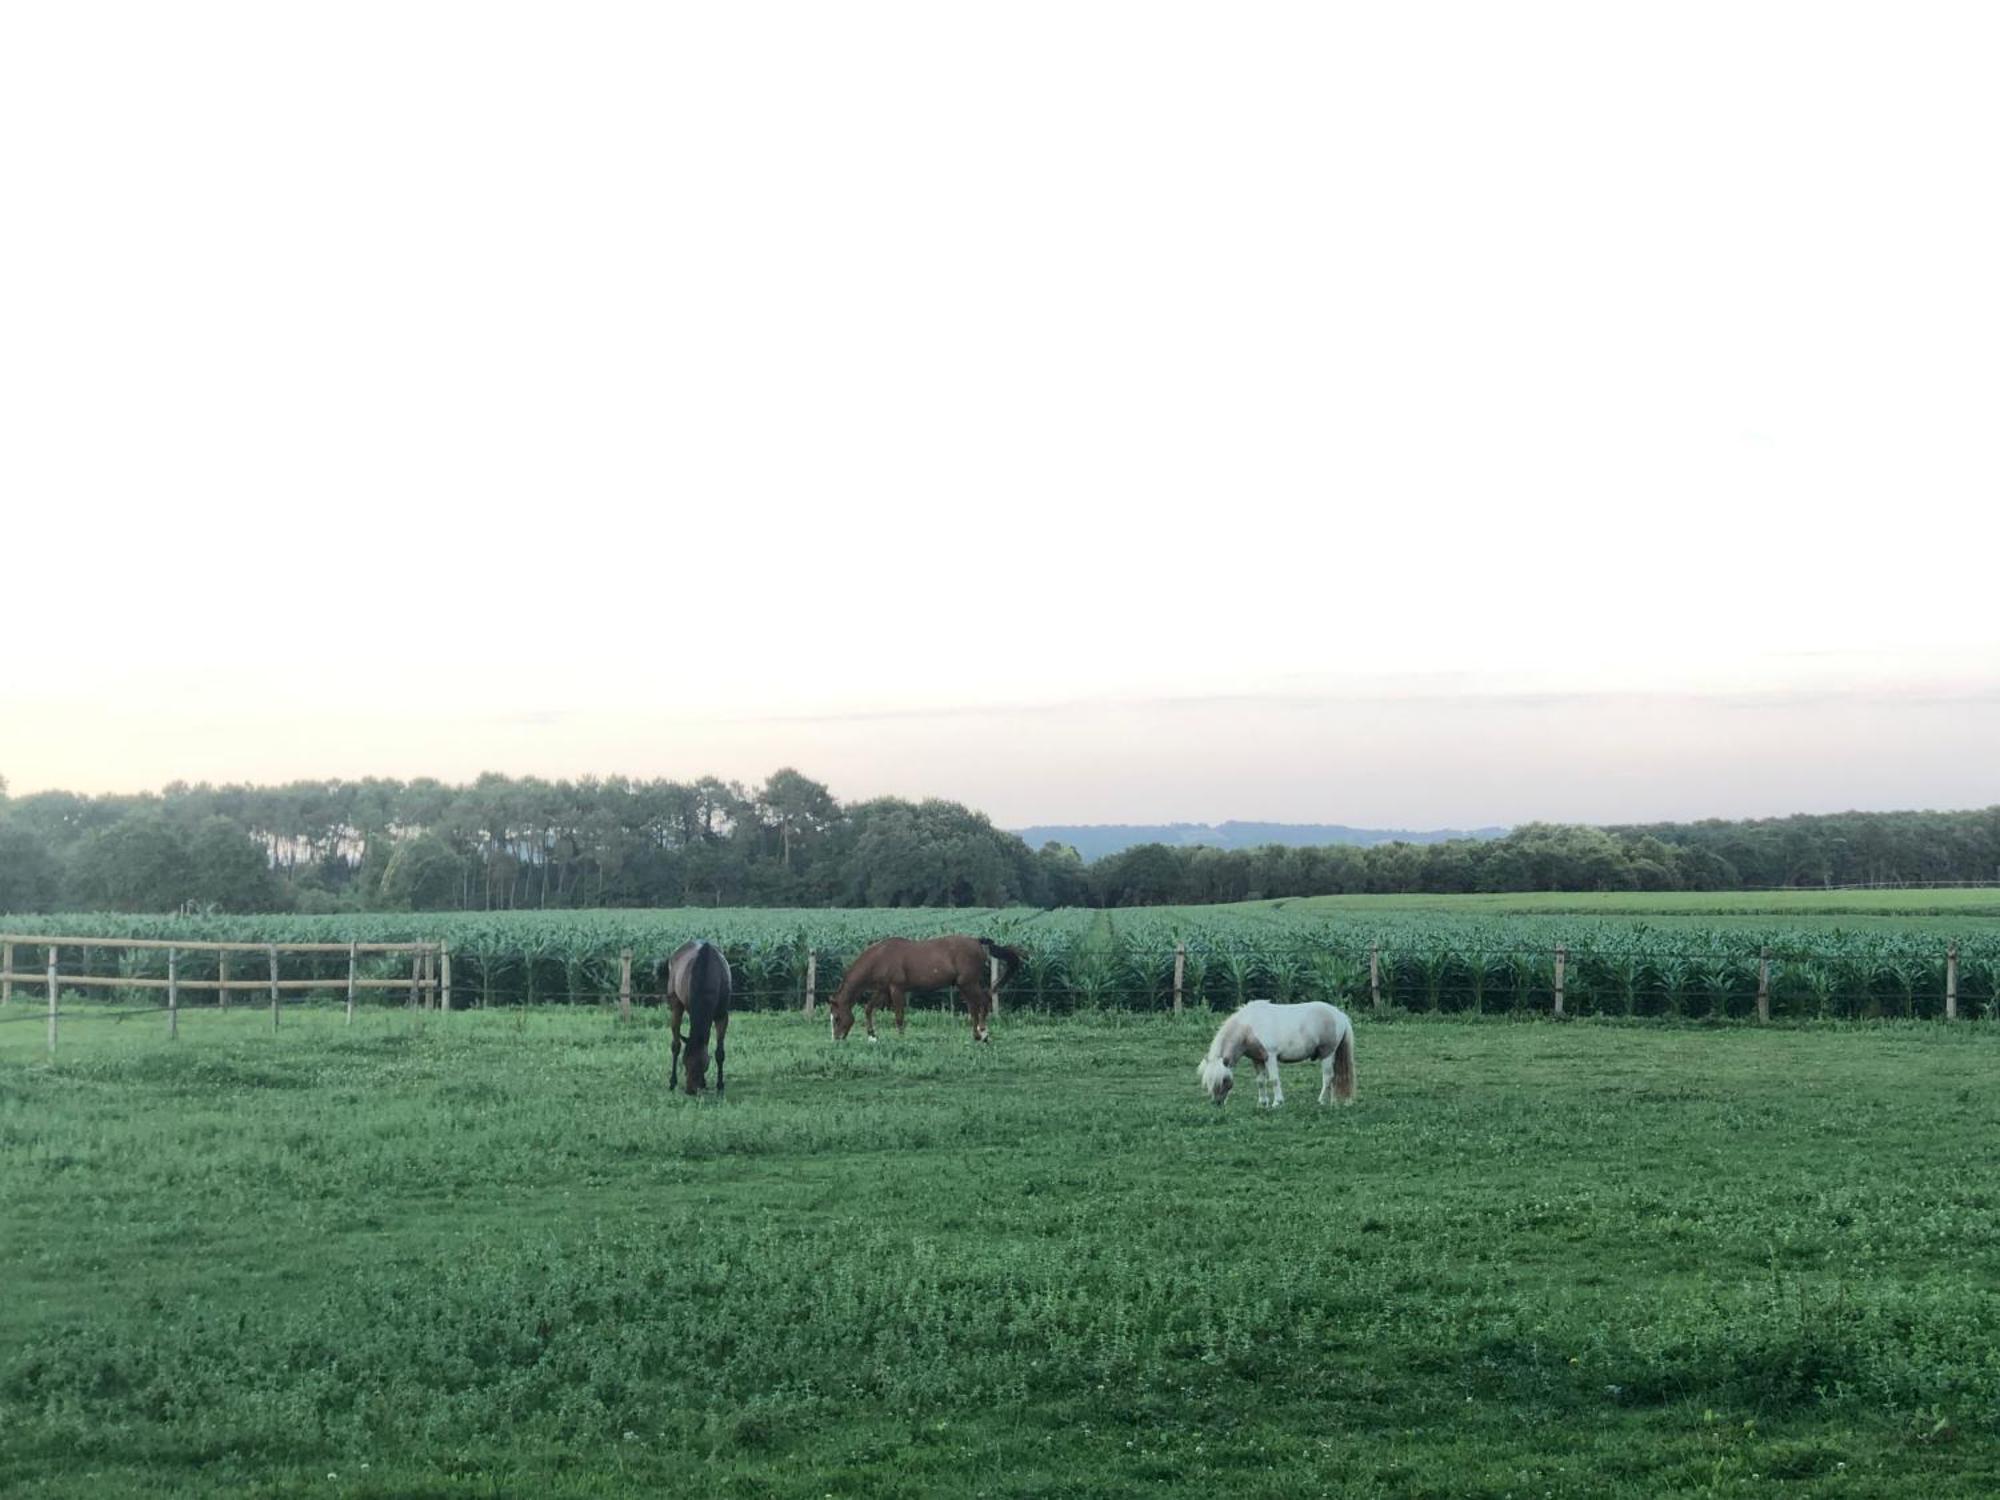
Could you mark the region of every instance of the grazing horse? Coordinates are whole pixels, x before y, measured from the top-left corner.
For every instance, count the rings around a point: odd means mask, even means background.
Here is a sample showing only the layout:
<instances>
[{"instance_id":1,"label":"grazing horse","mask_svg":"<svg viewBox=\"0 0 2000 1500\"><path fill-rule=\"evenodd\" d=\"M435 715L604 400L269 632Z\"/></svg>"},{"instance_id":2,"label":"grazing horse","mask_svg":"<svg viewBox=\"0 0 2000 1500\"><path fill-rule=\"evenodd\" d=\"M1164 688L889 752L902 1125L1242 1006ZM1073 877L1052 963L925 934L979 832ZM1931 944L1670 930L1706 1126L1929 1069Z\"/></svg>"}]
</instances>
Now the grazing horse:
<instances>
[{"instance_id":1,"label":"grazing horse","mask_svg":"<svg viewBox=\"0 0 2000 1500\"><path fill-rule=\"evenodd\" d=\"M705 1088L710 1035L713 1030L717 1096L725 1094L725 1041L729 1020L732 985L731 969L719 948L704 939L686 943L658 965L657 975L671 1007L672 1049L669 1082L670 1091L675 1085L684 1046L686 1050L685 1093L695 1097ZM683 1015L691 1017L689 1033L684 1042L680 1029Z\"/></svg>"},{"instance_id":2,"label":"grazing horse","mask_svg":"<svg viewBox=\"0 0 2000 1500\"><path fill-rule=\"evenodd\" d=\"M1350 1018L1341 1010L1327 1003L1278 1004L1259 1000L1244 1005L1222 1023L1197 1071L1202 1089L1221 1107L1233 1085L1233 1068L1240 1057L1248 1057L1258 1069L1259 1103L1275 1108L1283 1102L1278 1063L1315 1059L1321 1062L1323 1079L1318 1102L1326 1104L1330 1095L1344 1104L1352 1104L1355 1092L1353 1034Z\"/></svg>"},{"instance_id":3,"label":"grazing horse","mask_svg":"<svg viewBox=\"0 0 2000 1500\"><path fill-rule=\"evenodd\" d=\"M899 1033L905 1029L905 992L956 987L967 1003L975 1040L989 1041L987 1020L994 991L1012 977L1025 955L982 936L948 935L926 940L889 937L868 947L853 961L829 1003L831 1036L836 1041L844 1039L852 1028L854 1001L866 996L866 1032L871 1041L877 1040L874 1019L878 1004L886 997ZM988 990L989 959L998 959L1003 966L998 985Z\"/></svg>"}]
</instances>

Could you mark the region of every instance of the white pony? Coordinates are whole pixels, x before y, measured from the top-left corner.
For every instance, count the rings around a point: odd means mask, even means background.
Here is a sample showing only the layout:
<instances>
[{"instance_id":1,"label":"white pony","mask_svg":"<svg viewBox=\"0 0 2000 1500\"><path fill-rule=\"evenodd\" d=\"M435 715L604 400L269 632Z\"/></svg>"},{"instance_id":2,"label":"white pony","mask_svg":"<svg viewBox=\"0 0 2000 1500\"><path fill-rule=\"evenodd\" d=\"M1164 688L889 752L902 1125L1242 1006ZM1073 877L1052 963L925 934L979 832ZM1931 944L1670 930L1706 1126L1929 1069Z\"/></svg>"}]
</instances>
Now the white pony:
<instances>
[{"instance_id":1,"label":"white pony","mask_svg":"<svg viewBox=\"0 0 2000 1500\"><path fill-rule=\"evenodd\" d=\"M1276 1108L1283 1100L1278 1063L1317 1059L1322 1065L1321 1105L1332 1097L1351 1105L1355 1093L1353 1036L1350 1018L1337 1007L1321 1002L1282 1005L1260 1000L1246 1004L1223 1021L1197 1071L1201 1087L1220 1107L1233 1086L1233 1066L1246 1055L1258 1069L1259 1103Z\"/></svg>"}]
</instances>

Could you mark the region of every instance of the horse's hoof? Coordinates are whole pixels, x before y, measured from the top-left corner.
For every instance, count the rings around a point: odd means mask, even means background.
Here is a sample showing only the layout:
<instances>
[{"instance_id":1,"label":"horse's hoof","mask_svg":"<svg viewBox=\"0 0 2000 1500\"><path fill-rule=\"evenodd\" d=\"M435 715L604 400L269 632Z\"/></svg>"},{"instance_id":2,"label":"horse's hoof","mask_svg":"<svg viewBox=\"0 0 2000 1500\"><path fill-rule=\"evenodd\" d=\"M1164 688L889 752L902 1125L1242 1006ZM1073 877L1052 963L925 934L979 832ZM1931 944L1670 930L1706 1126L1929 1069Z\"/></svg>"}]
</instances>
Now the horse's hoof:
<instances>
[{"instance_id":1,"label":"horse's hoof","mask_svg":"<svg viewBox=\"0 0 2000 1500\"><path fill-rule=\"evenodd\" d=\"M875 1043L879 1041L879 1037L871 1033L868 1036L868 1042Z\"/></svg>"}]
</instances>

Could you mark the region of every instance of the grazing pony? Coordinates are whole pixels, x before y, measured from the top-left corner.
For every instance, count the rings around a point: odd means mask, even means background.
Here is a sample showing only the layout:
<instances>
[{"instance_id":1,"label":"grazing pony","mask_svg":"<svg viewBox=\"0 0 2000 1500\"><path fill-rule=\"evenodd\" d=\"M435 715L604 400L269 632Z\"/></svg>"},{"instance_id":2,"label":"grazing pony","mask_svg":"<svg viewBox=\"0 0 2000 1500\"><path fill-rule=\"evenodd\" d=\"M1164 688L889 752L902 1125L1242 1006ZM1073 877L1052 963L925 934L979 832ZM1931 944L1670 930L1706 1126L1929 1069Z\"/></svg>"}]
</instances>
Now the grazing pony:
<instances>
[{"instance_id":1,"label":"grazing pony","mask_svg":"<svg viewBox=\"0 0 2000 1500\"><path fill-rule=\"evenodd\" d=\"M899 1033L905 1029L905 997L908 990L933 990L955 986L966 1001L976 1041L989 1041L988 1019L993 993L1012 976L1025 956L1020 951L983 937L948 935L924 941L890 937L867 947L851 964L829 1004L831 1038L842 1041L852 1028L854 1003L865 996L866 1033L871 1041L877 1040L874 1017L879 1002L886 997ZM998 984L989 989L989 959L997 959L1003 965Z\"/></svg>"},{"instance_id":2,"label":"grazing pony","mask_svg":"<svg viewBox=\"0 0 2000 1500\"><path fill-rule=\"evenodd\" d=\"M1259 1103L1280 1106L1283 1096L1278 1063L1316 1059L1321 1062L1323 1079L1318 1102L1326 1105L1330 1095L1344 1104L1352 1104L1355 1091L1352 1023L1343 1011L1327 1003L1278 1004L1259 1000L1244 1005L1222 1023L1197 1071L1201 1087L1219 1108L1233 1086L1233 1068L1239 1058L1247 1056L1257 1068Z\"/></svg>"},{"instance_id":3,"label":"grazing pony","mask_svg":"<svg viewBox=\"0 0 2000 1500\"><path fill-rule=\"evenodd\" d=\"M731 971L720 949L704 939L686 943L658 965L657 975L671 1007L672 1049L669 1082L670 1091L675 1086L684 1046L686 1050L685 1092L693 1097L705 1089L710 1035L713 1030L717 1096L725 1093L724 1068L732 986ZM691 1017L688 1037L684 1040L680 1029L683 1015Z\"/></svg>"}]
</instances>

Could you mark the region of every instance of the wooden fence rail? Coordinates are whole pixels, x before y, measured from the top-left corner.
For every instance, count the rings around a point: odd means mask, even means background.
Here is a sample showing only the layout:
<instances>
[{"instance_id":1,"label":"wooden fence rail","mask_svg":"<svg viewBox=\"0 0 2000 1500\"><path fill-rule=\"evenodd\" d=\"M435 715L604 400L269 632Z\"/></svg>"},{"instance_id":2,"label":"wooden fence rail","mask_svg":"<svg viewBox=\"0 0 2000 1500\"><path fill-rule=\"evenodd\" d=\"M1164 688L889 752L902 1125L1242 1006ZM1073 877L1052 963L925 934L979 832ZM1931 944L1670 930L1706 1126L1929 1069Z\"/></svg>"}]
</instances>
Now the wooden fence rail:
<instances>
[{"instance_id":1,"label":"wooden fence rail","mask_svg":"<svg viewBox=\"0 0 2000 1500\"><path fill-rule=\"evenodd\" d=\"M178 1038L180 995L189 990L213 992L224 1009L232 992L253 991L270 994L273 1030L279 1026L281 996L288 992L345 990L347 1023L353 1020L355 995L361 990L394 990L409 986L409 1005L451 1010L451 971L449 951L440 943L246 943L0 934L0 1006L11 1003L15 981L46 982L48 1049L53 1057L58 1043L61 989L164 991L168 1036ZM165 951L166 977L60 971L62 949ZM282 978L283 956L343 954L348 958L344 978ZM411 975L392 978L363 977L357 972L363 955L411 954ZM266 958L267 976L255 979L229 979L229 954L259 952ZM216 954L218 971L213 979L187 977L181 970L180 958L187 953ZM47 963L39 973L15 970L16 948L41 948Z\"/></svg>"}]
</instances>

